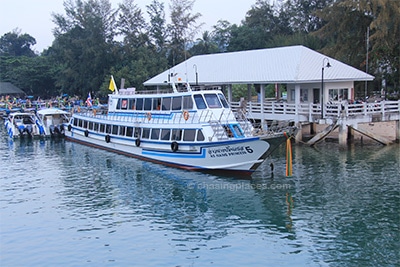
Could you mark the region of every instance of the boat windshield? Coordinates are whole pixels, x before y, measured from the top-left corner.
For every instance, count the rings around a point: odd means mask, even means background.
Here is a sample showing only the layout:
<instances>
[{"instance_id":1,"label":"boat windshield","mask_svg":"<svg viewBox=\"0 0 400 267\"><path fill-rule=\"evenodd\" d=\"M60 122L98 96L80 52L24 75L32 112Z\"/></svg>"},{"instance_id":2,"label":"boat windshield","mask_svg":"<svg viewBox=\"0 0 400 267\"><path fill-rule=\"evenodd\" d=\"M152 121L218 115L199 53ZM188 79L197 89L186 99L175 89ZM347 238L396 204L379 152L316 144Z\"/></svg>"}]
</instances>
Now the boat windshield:
<instances>
[{"instance_id":1,"label":"boat windshield","mask_svg":"<svg viewBox=\"0 0 400 267\"><path fill-rule=\"evenodd\" d=\"M226 99L223 94L218 94L218 96L221 102L224 107L225 108L229 108L229 105Z\"/></svg>"},{"instance_id":2,"label":"boat windshield","mask_svg":"<svg viewBox=\"0 0 400 267\"><path fill-rule=\"evenodd\" d=\"M222 107L221 103L218 98L216 94L204 94L207 104L209 108L220 108Z\"/></svg>"},{"instance_id":3,"label":"boat windshield","mask_svg":"<svg viewBox=\"0 0 400 267\"><path fill-rule=\"evenodd\" d=\"M199 109L206 109L207 107L205 102L202 96L203 95L197 94L195 96L194 94L194 99L198 110Z\"/></svg>"}]
</instances>

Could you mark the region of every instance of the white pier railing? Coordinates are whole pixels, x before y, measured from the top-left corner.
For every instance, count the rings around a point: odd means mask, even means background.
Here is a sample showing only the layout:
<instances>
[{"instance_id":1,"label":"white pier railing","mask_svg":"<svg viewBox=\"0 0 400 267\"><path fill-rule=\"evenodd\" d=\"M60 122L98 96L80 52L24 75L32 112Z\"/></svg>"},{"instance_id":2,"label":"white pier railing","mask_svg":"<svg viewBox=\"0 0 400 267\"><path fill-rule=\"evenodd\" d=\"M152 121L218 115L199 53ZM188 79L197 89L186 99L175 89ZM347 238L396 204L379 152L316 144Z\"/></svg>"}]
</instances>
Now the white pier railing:
<instances>
[{"instance_id":1,"label":"white pier railing","mask_svg":"<svg viewBox=\"0 0 400 267\"><path fill-rule=\"evenodd\" d=\"M385 101L370 103L351 104L347 103L329 103L325 104L321 112L321 104L305 103L301 103L299 104L275 101L266 101L262 103L256 102L248 102L244 104L243 102L231 102L232 109L236 111L241 110L246 112L250 118L265 120L290 120L300 122L314 122L323 119L334 119L345 116L352 119L356 119L362 122L368 122L374 120L379 121L400 120L400 100L397 101Z\"/></svg>"}]
</instances>

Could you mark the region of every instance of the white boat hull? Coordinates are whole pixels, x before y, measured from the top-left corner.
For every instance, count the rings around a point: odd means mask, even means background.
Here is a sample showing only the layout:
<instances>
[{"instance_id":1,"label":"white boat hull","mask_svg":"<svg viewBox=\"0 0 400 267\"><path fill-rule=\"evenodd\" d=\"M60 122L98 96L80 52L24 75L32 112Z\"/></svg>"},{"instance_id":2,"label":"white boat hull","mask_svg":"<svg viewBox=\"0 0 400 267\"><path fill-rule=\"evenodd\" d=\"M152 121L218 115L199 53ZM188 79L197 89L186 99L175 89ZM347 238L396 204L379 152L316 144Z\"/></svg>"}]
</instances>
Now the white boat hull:
<instances>
[{"instance_id":1,"label":"white boat hull","mask_svg":"<svg viewBox=\"0 0 400 267\"><path fill-rule=\"evenodd\" d=\"M177 151L172 151L170 143L166 144L159 144L155 146L155 143L150 140L142 141L138 147L134 138L124 138L117 136L111 136L109 142L106 142L106 135L93 132L89 132L86 137L84 130L70 128L65 134L66 138L73 141L122 154L183 169L202 171L231 171L249 174L253 172L274 149L277 145L281 144L284 137L283 135L272 138L272 145L266 140L256 137L214 142L208 142L192 144L187 144L181 143Z\"/></svg>"}]
</instances>

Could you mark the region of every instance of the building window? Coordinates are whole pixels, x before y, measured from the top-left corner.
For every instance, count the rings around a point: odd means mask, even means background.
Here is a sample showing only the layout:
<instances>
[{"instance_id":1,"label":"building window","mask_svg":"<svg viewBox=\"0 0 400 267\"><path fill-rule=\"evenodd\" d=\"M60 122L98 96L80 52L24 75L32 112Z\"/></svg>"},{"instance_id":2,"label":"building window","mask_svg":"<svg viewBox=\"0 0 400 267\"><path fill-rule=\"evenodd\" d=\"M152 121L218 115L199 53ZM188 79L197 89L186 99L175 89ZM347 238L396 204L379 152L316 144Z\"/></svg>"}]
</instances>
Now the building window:
<instances>
[{"instance_id":1,"label":"building window","mask_svg":"<svg viewBox=\"0 0 400 267\"><path fill-rule=\"evenodd\" d=\"M308 102L308 89L300 89L300 97L301 97L300 101L303 102Z\"/></svg>"},{"instance_id":2,"label":"building window","mask_svg":"<svg viewBox=\"0 0 400 267\"><path fill-rule=\"evenodd\" d=\"M342 88L338 89L329 89L329 101L338 101L347 100L348 98L348 89L346 88Z\"/></svg>"}]
</instances>

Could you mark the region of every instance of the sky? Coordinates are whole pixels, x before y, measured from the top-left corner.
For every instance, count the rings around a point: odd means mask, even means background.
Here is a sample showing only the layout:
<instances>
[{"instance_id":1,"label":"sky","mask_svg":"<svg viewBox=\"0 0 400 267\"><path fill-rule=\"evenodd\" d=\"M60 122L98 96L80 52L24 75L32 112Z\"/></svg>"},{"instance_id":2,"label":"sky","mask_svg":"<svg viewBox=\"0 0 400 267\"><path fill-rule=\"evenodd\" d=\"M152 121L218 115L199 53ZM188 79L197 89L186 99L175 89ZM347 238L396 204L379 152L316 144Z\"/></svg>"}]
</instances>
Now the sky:
<instances>
[{"instance_id":1,"label":"sky","mask_svg":"<svg viewBox=\"0 0 400 267\"><path fill-rule=\"evenodd\" d=\"M63 4L64 0L0 0L0 7L1 11L0 22L0 36L17 29L23 34L27 33L36 39L36 45L31 48L35 51L40 52L49 47L54 39L52 32L56 25L52 22L52 13L65 14ZM205 24L201 27L201 32L212 30L212 26L216 25L218 20L226 20L233 24L240 24L247 12L256 2L256 0L196 0L191 13L198 13L203 14L197 22ZM135 0L135 3L141 8L143 13L147 14L146 7L152 0ZM166 19L169 20L169 13L168 9L170 2L169 0L160 0L164 3L166 14ZM118 4L123 0L110 0L113 8L117 8Z\"/></svg>"}]
</instances>

